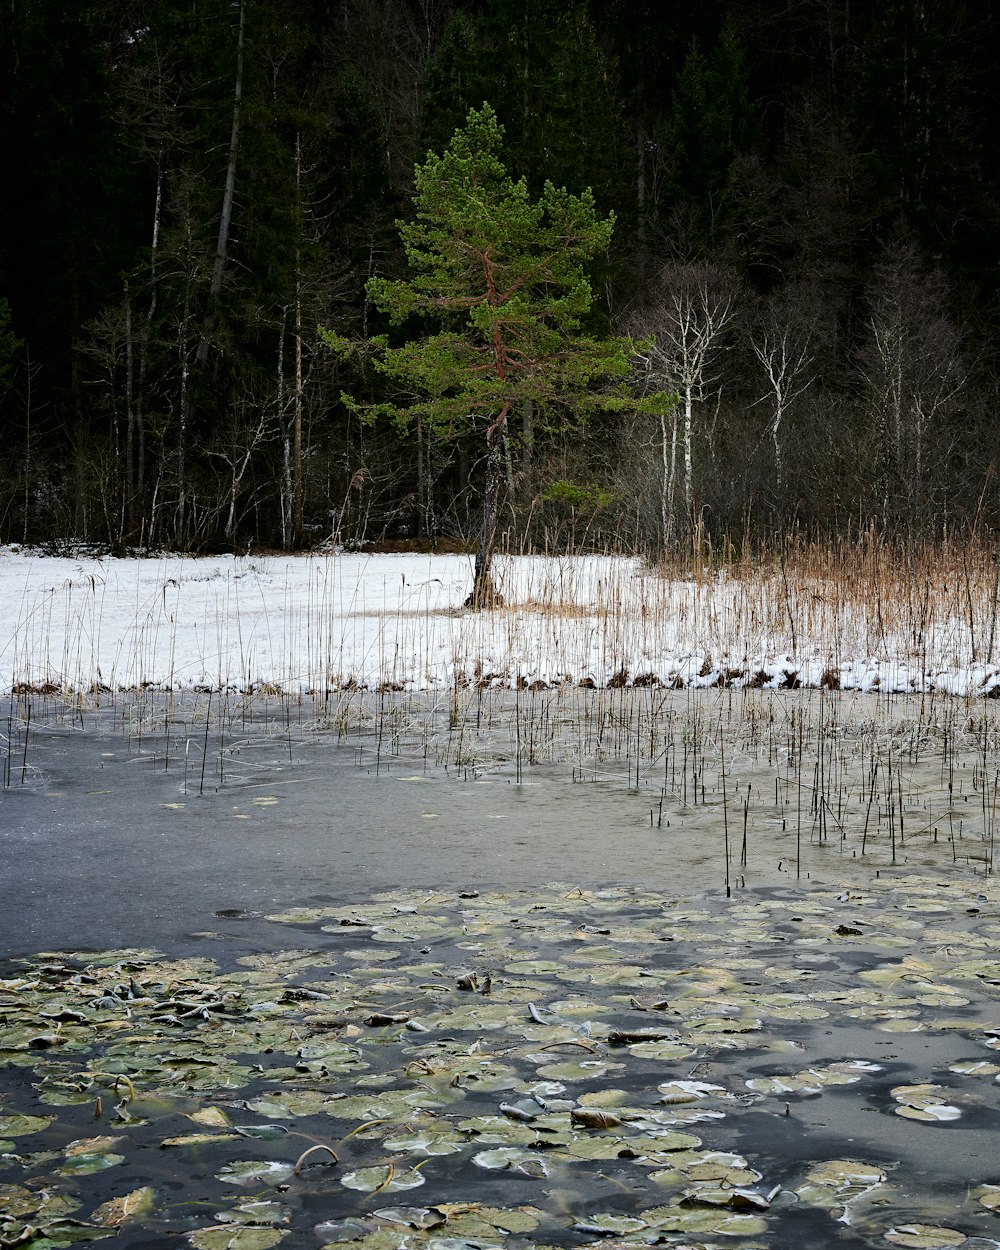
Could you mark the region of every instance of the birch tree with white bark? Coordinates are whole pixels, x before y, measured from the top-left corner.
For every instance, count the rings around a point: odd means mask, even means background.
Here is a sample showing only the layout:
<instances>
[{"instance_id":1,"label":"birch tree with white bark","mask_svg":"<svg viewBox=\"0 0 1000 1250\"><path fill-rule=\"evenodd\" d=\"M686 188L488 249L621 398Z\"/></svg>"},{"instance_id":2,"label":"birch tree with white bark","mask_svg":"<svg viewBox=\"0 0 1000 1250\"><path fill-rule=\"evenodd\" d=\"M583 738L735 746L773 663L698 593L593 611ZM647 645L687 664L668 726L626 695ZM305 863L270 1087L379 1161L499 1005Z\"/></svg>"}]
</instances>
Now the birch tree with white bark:
<instances>
[{"instance_id":1,"label":"birch tree with white bark","mask_svg":"<svg viewBox=\"0 0 1000 1250\"><path fill-rule=\"evenodd\" d=\"M634 339L645 342L638 352L641 380L648 391L674 390L680 399L674 410L659 416L660 496L661 540L666 547L676 538L679 495L687 525L691 521L695 500L695 469L696 417L702 406L719 393L722 383L721 355L738 305L739 284L732 272L707 263L671 263L665 266L651 285L647 300L625 317L625 329Z\"/></svg>"},{"instance_id":2,"label":"birch tree with white bark","mask_svg":"<svg viewBox=\"0 0 1000 1250\"><path fill-rule=\"evenodd\" d=\"M816 322L809 305L808 291L802 299L797 291L782 291L760 308L749 329L749 343L762 371L765 390L758 400L758 404L766 403L771 407L766 429L773 445L776 482L779 492L783 486L784 472L782 442L785 424L794 401L811 387L816 375L813 326Z\"/></svg>"}]
</instances>

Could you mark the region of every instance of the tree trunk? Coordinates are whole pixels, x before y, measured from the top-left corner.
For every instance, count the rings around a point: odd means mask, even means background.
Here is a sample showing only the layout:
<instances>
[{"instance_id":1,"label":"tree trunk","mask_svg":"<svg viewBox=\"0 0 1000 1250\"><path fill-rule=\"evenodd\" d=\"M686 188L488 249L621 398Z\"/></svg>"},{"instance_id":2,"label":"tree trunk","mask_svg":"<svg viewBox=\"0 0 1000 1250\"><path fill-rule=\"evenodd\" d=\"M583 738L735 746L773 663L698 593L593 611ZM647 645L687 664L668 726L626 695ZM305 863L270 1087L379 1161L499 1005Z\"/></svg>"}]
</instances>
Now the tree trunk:
<instances>
[{"instance_id":1,"label":"tree trunk","mask_svg":"<svg viewBox=\"0 0 1000 1250\"><path fill-rule=\"evenodd\" d=\"M301 546L303 539L302 427L303 391L302 287L301 266L301 253L297 246L295 257L295 308L294 312L295 336L294 436L293 441L294 467L294 539L296 546ZM301 203L301 138L297 133L295 154L296 168L296 201L298 207Z\"/></svg>"},{"instance_id":2,"label":"tree trunk","mask_svg":"<svg viewBox=\"0 0 1000 1250\"><path fill-rule=\"evenodd\" d=\"M237 61L232 124L223 201L217 243L209 292L209 303L197 352L197 361L200 367L205 364L208 357L211 335L214 328L217 304L221 293L228 250L228 241L232 219L240 128L243 78L243 63L245 20L245 4L240 2L237 46Z\"/></svg>"},{"instance_id":3,"label":"tree trunk","mask_svg":"<svg viewBox=\"0 0 1000 1250\"><path fill-rule=\"evenodd\" d=\"M291 549L293 542L293 490L291 440L293 432L286 417L286 407L284 383L284 351L287 311L287 306L282 309L278 344L277 363L277 410L282 439L282 480L280 496L281 530L282 549L286 551Z\"/></svg>"},{"instance_id":4,"label":"tree trunk","mask_svg":"<svg viewBox=\"0 0 1000 1250\"><path fill-rule=\"evenodd\" d=\"M780 431L783 415L783 404L780 390L776 399L776 407L772 427L772 437L775 454L776 483L780 495L782 488L782 478L783 474L780 441Z\"/></svg>"},{"instance_id":5,"label":"tree trunk","mask_svg":"<svg viewBox=\"0 0 1000 1250\"><path fill-rule=\"evenodd\" d=\"M479 547L476 554L472 593L466 601L466 606L481 610L503 606L503 597L497 591L492 578L492 563L496 542L498 524L500 487L503 473L503 446L507 409L506 404L500 416L487 432L487 452L481 529Z\"/></svg>"},{"instance_id":6,"label":"tree trunk","mask_svg":"<svg viewBox=\"0 0 1000 1250\"><path fill-rule=\"evenodd\" d=\"M124 481L121 497L121 515L119 525L118 542L124 542L131 538L135 525L134 511L135 501L134 482L135 478L136 422L135 416L134 353L131 295L127 278L124 284L124 300L126 351L126 436Z\"/></svg>"},{"instance_id":7,"label":"tree trunk","mask_svg":"<svg viewBox=\"0 0 1000 1250\"><path fill-rule=\"evenodd\" d=\"M418 414L416 421L417 464L417 483L414 532L417 539L420 540L430 536L426 532L424 509L425 493L425 476L426 470L425 459L423 421L422 416Z\"/></svg>"},{"instance_id":8,"label":"tree trunk","mask_svg":"<svg viewBox=\"0 0 1000 1250\"><path fill-rule=\"evenodd\" d=\"M693 434L693 394L691 385L686 384L684 388L684 468L685 508L690 522L693 498L693 452L692 448Z\"/></svg>"},{"instance_id":9,"label":"tree trunk","mask_svg":"<svg viewBox=\"0 0 1000 1250\"><path fill-rule=\"evenodd\" d=\"M302 418L303 414L303 353L301 295L299 280L297 274L295 310L295 359L293 441L294 473L294 540L296 547L301 547L304 535L303 516Z\"/></svg>"},{"instance_id":10,"label":"tree trunk","mask_svg":"<svg viewBox=\"0 0 1000 1250\"><path fill-rule=\"evenodd\" d=\"M661 538L664 551L669 549L673 539L677 452L677 436L678 432L676 411L669 416L670 430L668 439L668 418L666 414L660 416L662 473L661 490Z\"/></svg>"},{"instance_id":11,"label":"tree trunk","mask_svg":"<svg viewBox=\"0 0 1000 1250\"><path fill-rule=\"evenodd\" d=\"M145 460L145 402L148 355L158 304L158 253L160 234L164 176L161 161L158 156L155 205L150 255L150 300L146 313L144 330L140 337L140 354L138 368L138 383L135 410L136 429L134 507L136 515L142 514L141 530L145 520L146 469Z\"/></svg>"},{"instance_id":12,"label":"tree trunk","mask_svg":"<svg viewBox=\"0 0 1000 1250\"><path fill-rule=\"evenodd\" d=\"M183 550L187 517L187 465L186 461L188 426L190 413L188 342L188 329L190 317L190 276L185 286L183 311L179 331L180 380L179 407L180 419L178 429L176 456L177 472L177 496L174 526L174 541Z\"/></svg>"}]
</instances>

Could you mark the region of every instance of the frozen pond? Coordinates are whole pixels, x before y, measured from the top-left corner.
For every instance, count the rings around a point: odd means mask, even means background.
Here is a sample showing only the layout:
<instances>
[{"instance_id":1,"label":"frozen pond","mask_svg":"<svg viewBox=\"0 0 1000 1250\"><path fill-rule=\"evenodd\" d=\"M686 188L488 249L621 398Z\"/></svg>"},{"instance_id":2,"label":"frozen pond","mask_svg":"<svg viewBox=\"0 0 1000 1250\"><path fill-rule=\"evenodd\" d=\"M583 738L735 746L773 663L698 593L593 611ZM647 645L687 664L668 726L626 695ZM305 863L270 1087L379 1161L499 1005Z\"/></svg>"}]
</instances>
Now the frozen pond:
<instances>
[{"instance_id":1,"label":"frozen pond","mask_svg":"<svg viewBox=\"0 0 1000 1250\"><path fill-rule=\"evenodd\" d=\"M114 1233L120 1246L250 1250L276 1245L402 1250L599 1245L924 1247L1000 1247L1000 1174L993 1149L1000 1126L1000 894L992 874L998 776L994 702L820 692L466 689L441 696L345 691L324 700L121 694L99 704L36 695L5 706L0 828L5 907L0 914L0 1235L57 1244Z\"/></svg>"},{"instance_id":2,"label":"frozen pond","mask_svg":"<svg viewBox=\"0 0 1000 1250\"><path fill-rule=\"evenodd\" d=\"M120 715L111 709L76 719L63 707L34 708L23 782L23 733L15 738L9 787L0 794L0 837L9 905L0 916L2 947L9 954L45 949L146 945L190 946L194 935L216 927L241 944L255 915L319 898L353 898L380 889L416 886L465 888L487 884L526 887L565 877L588 884L622 877L626 856L666 887L672 873L653 869L663 838L650 828L648 795L627 792L612 782L580 786L563 767L542 766L517 784L509 775L435 763L413 748L381 752L371 736L345 741L324 724L284 719L288 706L259 710L260 720L223 722L208 714L207 700L190 698L144 711L141 737L136 725L126 737Z\"/></svg>"},{"instance_id":3,"label":"frozen pond","mask_svg":"<svg viewBox=\"0 0 1000 1250\"><path fill-rule=\"evenodd\" d=\"M39 697L6 706L1 723L7 732L0 824L8 906L0 917L0 939L7 954L50 948L178 943L217 927L235 937L255 914L317 898L345 899L393 887L526 888L557 880L579 885L636 884L680 896L813 881L863 882L878 872L984 872L991 866L997 791L995 702L885 698L824 692L574 691L568 692L470 692L433 702L421 696L342 693L335 702L145 695L85 707Z\"/></svg>"}]
</instances>

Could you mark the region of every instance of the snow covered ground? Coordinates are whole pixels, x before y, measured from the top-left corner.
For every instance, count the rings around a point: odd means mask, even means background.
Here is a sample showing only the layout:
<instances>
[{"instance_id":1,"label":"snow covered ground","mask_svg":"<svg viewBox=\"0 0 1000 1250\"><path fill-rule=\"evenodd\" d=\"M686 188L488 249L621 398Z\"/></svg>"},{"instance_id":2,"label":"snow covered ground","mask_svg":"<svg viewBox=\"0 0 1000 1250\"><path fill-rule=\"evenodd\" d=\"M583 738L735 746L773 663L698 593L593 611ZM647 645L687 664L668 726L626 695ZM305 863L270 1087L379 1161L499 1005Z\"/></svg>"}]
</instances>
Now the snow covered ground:
<instances>
[{"instance_id":1,"label":"snow covered ground","mask_svg":"<svg viewBox=\"0 0 1000 1250\"><path fill-rule=\"evenodd\" d=\"M978 661L974 633L958 614L932 613L917 632L891 613L845 602L815 584L789 587L772 576L744 580L722 574L700 580L664 581L633 560L619 557L530 557L497 559L497 579L507 607L485 614L462 610L472 582L471 557L334 553L326 556L105 559L49 557L28 549L0 548L0 690L130 688L314 691L352 685L430 691L465 682L675 686L831 684L847 689L980 695L1000 691L1000 663Z\"/></svg>"}]
</instances>

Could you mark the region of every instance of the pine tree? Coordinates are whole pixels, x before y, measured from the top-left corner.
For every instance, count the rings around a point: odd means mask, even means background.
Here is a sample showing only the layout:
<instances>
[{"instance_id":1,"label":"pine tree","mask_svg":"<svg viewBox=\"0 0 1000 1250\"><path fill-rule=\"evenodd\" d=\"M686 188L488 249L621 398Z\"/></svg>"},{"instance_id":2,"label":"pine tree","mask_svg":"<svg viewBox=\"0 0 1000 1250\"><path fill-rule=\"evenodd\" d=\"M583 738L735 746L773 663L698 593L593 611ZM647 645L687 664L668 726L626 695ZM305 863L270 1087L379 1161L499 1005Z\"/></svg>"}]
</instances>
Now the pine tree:
<instances>
[{"instance_id":1,"label":"pine tree","mask_svg":"<svg viewBox=\"0 0 1000 1250\"><path fill-rule=\"evenodd\" d=\"M444 438L472 428L486 442L482 521L470 607L488 607L499 602L490 572L497 531L503 441L509 416L529 402L552 423L583 420L590 411L661 410L673 401L662 393L637 401L625 384L631 368L632 342L623 338L596 339L583 328L593 298L586 265L610 243L615 217L600 217L589 189L576 196L547 182L539 200L531 198L525 179L513 180L500 158L503 130L493 109L488 104L472 112L442 156L431 154L416 170L415 221L399 225L411 275L398 281L375 277L367 285L369 299L396 326L415 327L414 317L435 323L434 331L396 346L385 336L375 340L377 370L398 388L401 399L365 406L367 417L391 416L401 427L419 419ZM329 331L324 338L337 351L350 346Z\"/></svg>"}]
</instances>

